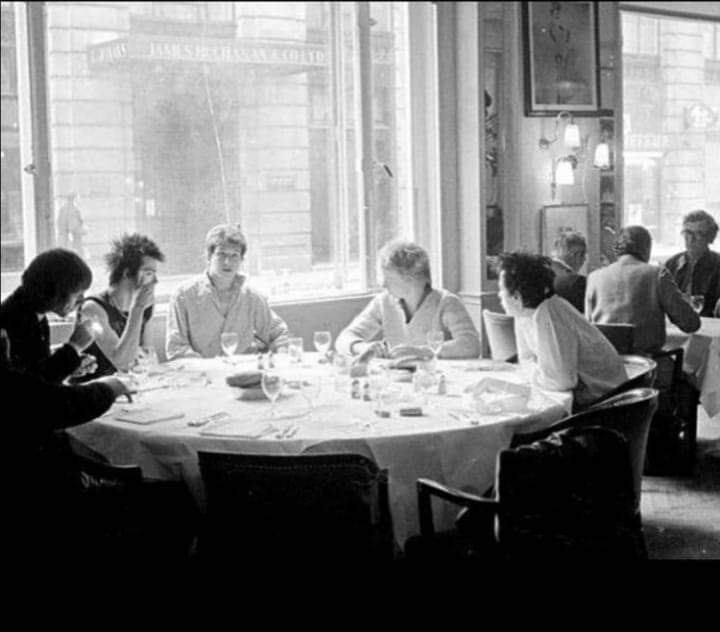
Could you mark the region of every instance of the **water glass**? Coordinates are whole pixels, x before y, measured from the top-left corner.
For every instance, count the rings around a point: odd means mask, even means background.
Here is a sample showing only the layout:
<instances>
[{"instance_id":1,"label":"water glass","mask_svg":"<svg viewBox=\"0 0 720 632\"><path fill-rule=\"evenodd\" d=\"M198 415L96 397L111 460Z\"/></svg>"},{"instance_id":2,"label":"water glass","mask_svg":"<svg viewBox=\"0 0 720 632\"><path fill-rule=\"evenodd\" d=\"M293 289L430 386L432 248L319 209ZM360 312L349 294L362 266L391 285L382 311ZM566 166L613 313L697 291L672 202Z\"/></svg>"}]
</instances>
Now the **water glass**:
<instances>
[{"instance_id":1,"label":"water glass","mask_svg":"<svg viewBox=\"0 0 720 632\"><path fill-rule=\"evenodd\" d=\"M436 388L437 384L437 380L434 368L434 363L428 362L418 362L416 371L413 375L413 385L415 392L423 394L423 406L428 406L428 393Z\"/></svg>"},{"instance_id":2,"label":"water glass","mask_svg":"<svg viewBox=\"0 0 720 632\"><path fill-rule=\"evenodd\" d=\"M291 363L296 364L301 364L303 355L303 339L300 337L288 338L288 352Z\"/></svg>"},{"instance_id":3,"label":"water glass","mask_svg":"<svg viewBox=\"0 0 720 632\"><path fill-rule=\"evenodd\" d=\"M320 362L323 363L327 361L326 357L330 347L331 341L331 333L328 331L316 331L313 335L313 342L316 349L321 355Z\"/></svg>"},{"instance_id":4,"label":"water glass","mask_svg":"<svg viewBox=\"0 0 720 632\"><path fill-rule=\"evenodd\" d=\"M382 412L383 408L383 396L389 384L389 377L385 363L374 358L369 360L367 368L367 375L370 392L370 397L378 403L377 410Z\"/></svg>"},{"instance_id":5,"label":"water glass","mask_svg":"<svg viewBox=\"0 0 720 632\"><path fill-rule=\"evenodd\" d=\"M232 356L236 352L239 340L237 333L233 332L223 332L221 335L221 344L223 351L228 357L230 362L232 360Z\"/></svg>"},{"instance_id":6,"label":"water glass","mask_svg":"<svg viewBox=\"0 0 720 632\"><path fill-rule=\"evenodd\" d=\"M321 381L318 377L310 376L306 376L300 380L301 392L309 406L311 420L314 416L314 403L321 391Z\"/></svg>"},{"instance_id":7,"label":"water glass","mask_svg":"<svg viewBox=\"0 0 720 632\"><path fill-rule=\"evenodd\" d=\"M271 417L276 417L276 409L275 411L276 402L281 393L284 383L284 381L280 374L273 371L267 370L262 373L261 386L263 391L266 396L271 402L271 407L269 413Z\"/></svg>"}]
</instances>

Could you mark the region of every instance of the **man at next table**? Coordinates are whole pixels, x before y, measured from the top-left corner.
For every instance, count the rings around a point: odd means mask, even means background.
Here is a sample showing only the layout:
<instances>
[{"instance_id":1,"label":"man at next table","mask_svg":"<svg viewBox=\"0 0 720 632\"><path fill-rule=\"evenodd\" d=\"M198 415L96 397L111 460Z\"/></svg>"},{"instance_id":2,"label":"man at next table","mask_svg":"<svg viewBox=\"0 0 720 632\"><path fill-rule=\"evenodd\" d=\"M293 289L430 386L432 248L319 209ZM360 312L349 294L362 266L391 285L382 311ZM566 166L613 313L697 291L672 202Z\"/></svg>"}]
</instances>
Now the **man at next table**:
<instances>
[{"instance_id":1,"label":"man at next table","mask_svg":"<svg viewBox=\"0 0 720 632\"><path fill-rule=\"evenodd\" d=\"M684 238L686 250L673 256L666 261L665 265L672 275L680 289L685 295L704 295L704 306L699 315L706 317L712 317L716 303L720 300L720 253L710 250L709 246L714 240L718 232L718 224L710 214L703 210L694 210L686 215L683 219L682 234Z\"/></svg>"},{"instance_id":2,"label":"man at next table","mask_svg":"<svg viewBox=\"0 0 720 632\"><path fill-rule=\"evenodd\" d=\"M652 242L650 234L644 227L637 225L623 228L618 235L615 248L618 259L610 265L590 273L587 284L585 316L593 323L621 323L634 325L634 347L637 352L651 354L660 351L666 340L665 315L684 332L691 333L698 330L701 324L699 316L695 312L689 302L685 300L668 270L649 264Z\"/></svg>"},{"instance_id":3,"label":"man at next table","mask_svg":"<svg viewBox=\"0 0 720 632\"><path fill-rule=\"evenodd\" d=\"M581 233L574 231L569 231L561 234L555 241L553 247L553 256L551 260L551 267L555 275L554 285L555 293L572 304L579 312L583 313L587 278L579 273L587 257L587 245L585 237Z\"/></svg>"},{"instance_id":4,"label":"man at next table","mask_svg":"<svg viewBox=\"0 0 720 632\"><path fill-rule=\"evenodd\" d=\"M247 250L247 242L238 225L224 224L213 227L208 233L205 242L208 267L204 273L186 282L175 291L170 301L166 338L166 352L169 360L183 356L213 357L223 355L220 339L223 332L236 332L239 338L237 352L274 349L287 342L288 326L269 306L265 298L247 285L245 276L238 272Z\"/></svg>"}]
</instances>

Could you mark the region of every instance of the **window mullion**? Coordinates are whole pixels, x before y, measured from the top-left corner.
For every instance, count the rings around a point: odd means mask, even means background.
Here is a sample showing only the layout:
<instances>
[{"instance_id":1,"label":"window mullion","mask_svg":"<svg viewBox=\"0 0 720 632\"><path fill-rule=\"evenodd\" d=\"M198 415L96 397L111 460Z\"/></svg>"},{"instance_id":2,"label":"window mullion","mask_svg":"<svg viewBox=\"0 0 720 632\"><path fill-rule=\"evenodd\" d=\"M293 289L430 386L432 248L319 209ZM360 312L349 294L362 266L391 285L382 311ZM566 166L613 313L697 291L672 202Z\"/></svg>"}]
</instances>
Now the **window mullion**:
<instances>
[{"instance_id":1,"label":"window mullion","mask_svg":"<svg viewBox=\"0 0 720 632\"><path fill-rule=\"evenodd\" d=\"M365 280L366 287L373 287L377 285L375 266L375 254L379 247L376 237L377 214L374 204L373 152L374 148L373 127L374 120L372 107L373 101L371 41L370 32L371 23L370 16L370 6L368 2L358 2L357 7L357 15L360 77L359 84L361 111L361 141L360 145L361 155L362 188L363 198L361 205L364 228L362 232L363 238L361 245L361 260L364 264Z\"/></svg>"}]
</instances>

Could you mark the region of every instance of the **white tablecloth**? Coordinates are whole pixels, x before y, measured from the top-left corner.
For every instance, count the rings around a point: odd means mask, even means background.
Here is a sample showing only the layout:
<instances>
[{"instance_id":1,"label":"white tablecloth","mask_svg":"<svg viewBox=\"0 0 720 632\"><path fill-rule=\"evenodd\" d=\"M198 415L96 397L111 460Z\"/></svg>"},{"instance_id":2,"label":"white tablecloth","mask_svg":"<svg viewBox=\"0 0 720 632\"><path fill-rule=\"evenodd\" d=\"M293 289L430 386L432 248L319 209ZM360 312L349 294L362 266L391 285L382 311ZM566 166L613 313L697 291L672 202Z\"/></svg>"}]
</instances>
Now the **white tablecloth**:
<instances>
[{"instance_id":1,"label":"white tablecloth","mask_svg":"<svg viewBox=\"0 0 720 632\"><path fill-rule=\"evenodd\" d=\"M684 364L683 368L700 392L700 403L711 418L720 421L720 319L705 317L701 317L701 327L696 333L688 334L683 332L673 325L668 325L666 332L667 341L666 346L671 346L681 345L684 349Z\"/></svg>"},{"instance_id":2,"label":"white tablecloth","mask_svg":"<svg viewBox=\"0 0 720 632\"><path fill-rule=\"evenodd\" d=\"M423 417L404 417L397 414L400 407L419 404L409 384L394 384L395 394L388 406L392 416L384 420L373 415L374 403L350 399L346 383L340 393L328 366L319 364L316 354L306 354L305 366L295 370L300 374L325 376L313 419L307 414L308 405L300 393L291 391L278 401L278 415L303 415L273 422L279 429L295 423L299 430L289 439L277 439L275 433L256 439L233 436L207 436L209 432L240 434L266 425L269 401L239 401L237 392L225 385L225 377L235 371L251 368L252 358L233 368L219 359L178 360L162 366L173 370L163 378L151 378L175 383L180 388L165 388L141 393L133 404L117 402L105 416L70 431L76 439L107 457L114 464L140 464L146 478L185 481L202 509L205 497L197 461L197 450L249 453L291 454L329 452L354 452L364 454L389 471L390 504L396 540L402 547L408 536L418 532L415 481L422 476L472 492L482 493L494 480L496 454L509 445L515 430L528 431L545 427L566 416L571 406L570 393L534 393L525 412L475 416L476 426L460 415L466 402L461 396L464 387L488 376L522 384L525 380L520 369L488 370L489 361L451 361L438 363L447 376L448 395L431 395ZM113 419L124 409L130 411L149 406L161 411L182 412L184 417L142 426ZM234 421L214 427L192 428L187 423L204 415L223 411L229 413ZM458 509L447 506L437 511L436 523L439 529L450 528Z\"/></svg>"}]
</instances>

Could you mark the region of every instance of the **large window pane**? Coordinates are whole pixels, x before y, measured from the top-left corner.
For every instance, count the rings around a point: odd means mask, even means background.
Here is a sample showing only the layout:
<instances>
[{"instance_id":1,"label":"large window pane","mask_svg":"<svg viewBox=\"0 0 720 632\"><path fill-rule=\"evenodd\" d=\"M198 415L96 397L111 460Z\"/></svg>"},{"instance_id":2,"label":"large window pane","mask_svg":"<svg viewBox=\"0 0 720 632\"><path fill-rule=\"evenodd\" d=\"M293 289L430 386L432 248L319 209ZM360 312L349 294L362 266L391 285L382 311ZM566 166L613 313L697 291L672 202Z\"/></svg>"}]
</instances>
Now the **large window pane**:
<instances>
[{"instance_id":1,"label":"large window pane","mask_svg":"<svg viewBox=\"0 0 720 632\"><path fill-rule=\"evenodd\" d=\"M0 201L1 217L0 221L2 262L3 292L25 265L27 256L25 238L32 226L28 226L24 209L32 206L32 201L27 199L23 205L23 197L28 195L27 180L24 184L22 166L29 163L29 119L25 116L21 121L21 114L27 112L29 101L27 78L27 56L22 45L25 26L23 6L19 3L1 2L1 48L0 52L1 72L1 123L0 178L1 196Z\"/></svg>"},{"instance_id":2,"label":"large window pane","mask_svg":"<svg viewBox=\"0 0 720 632\"><path fill-rule=\"evenodd\" d=\"M204 268L203 238L210 226L228 221L241 223L250 243L245 267L255 286L272 296L287 298L364 291L363 230L375 230L380 243L397 235L412 237L409 129L407 3L371 3L373 147L362 148L358 3L153 2L149 3L87 3L48 3L48 84L57 239L73 232L66 217L74 217L79 239L71 242L95 269L97 287L107 282L102 260L111 239L124 231L140 231L158 240L166 255L160 294ZM373 198L378 225L366 228L361 157L368 151L378 166ZM72 193L78 194L72 213L60 212Z\"/></svg>"},{"instance_id":3,"label":"large window pane","mask_svg":"<svg viewBox=\"0 0 720 632\"><path fill-rule=\"evenodd\" d=\"M720 219L720 106L720 62L717 55L718 24L705 21L643 15L622 12L623 41L624 147L624 224L644 224L653 234L653 260L661 262L685 248L680 233L682 216L693 209L704 209Z\"/></svg>"}]
</instances>

